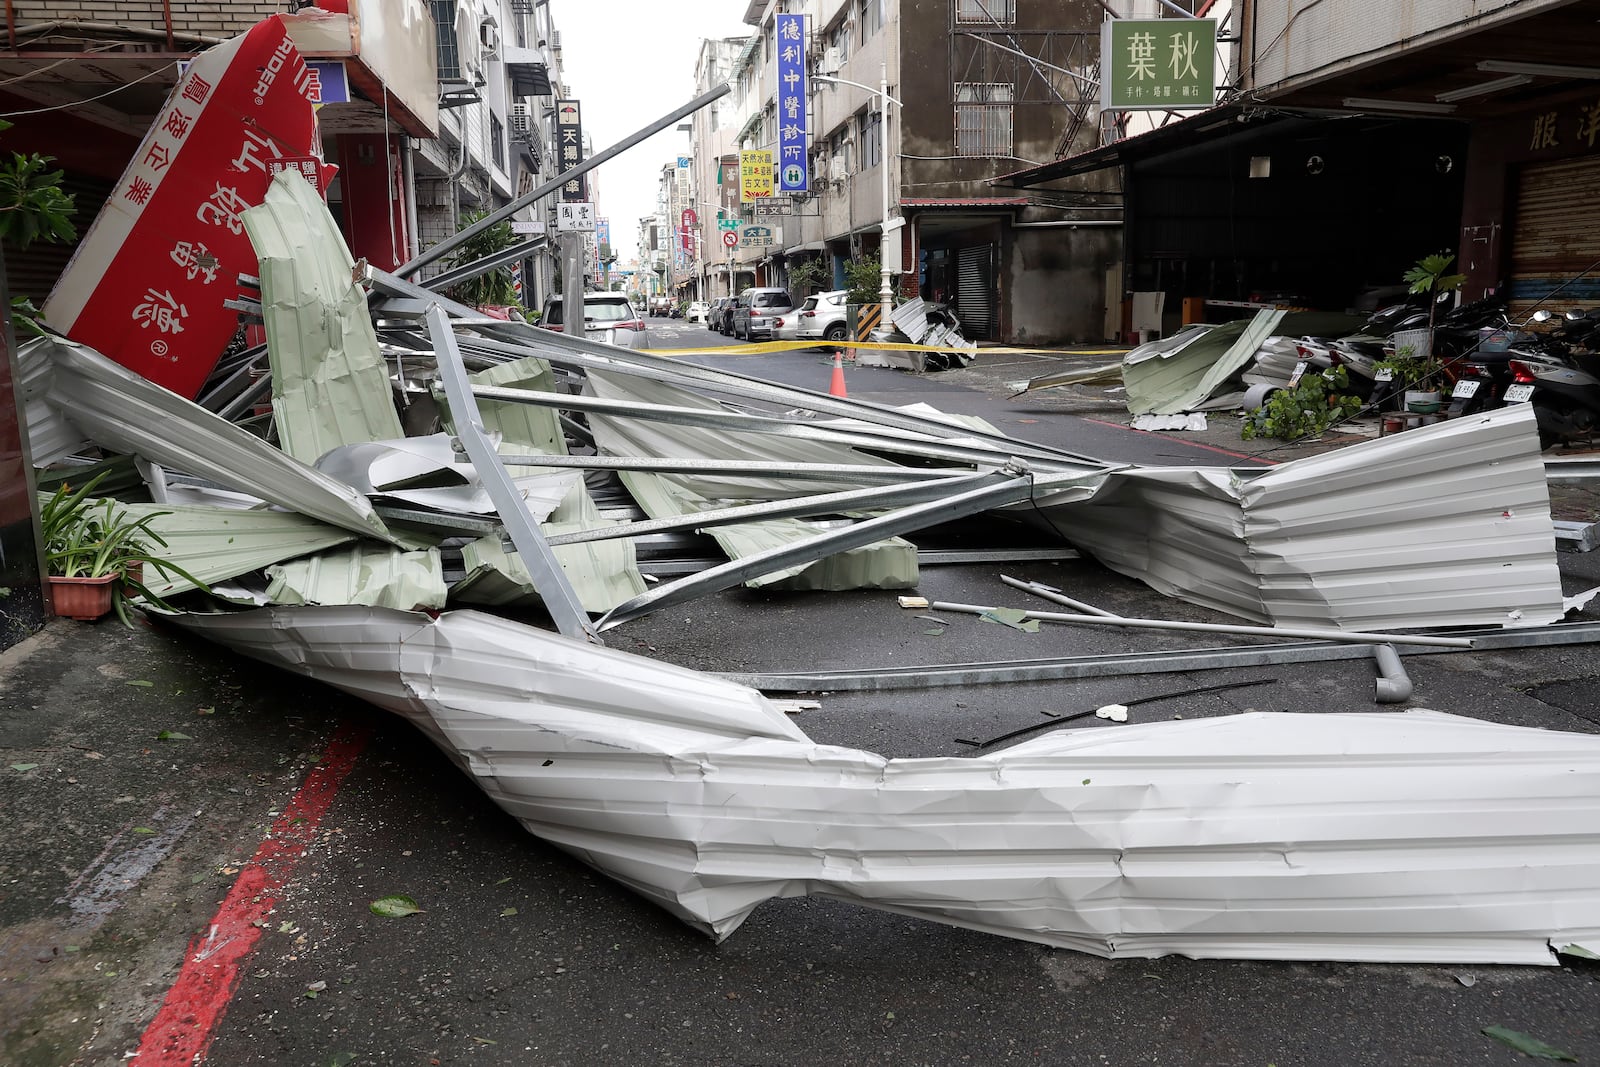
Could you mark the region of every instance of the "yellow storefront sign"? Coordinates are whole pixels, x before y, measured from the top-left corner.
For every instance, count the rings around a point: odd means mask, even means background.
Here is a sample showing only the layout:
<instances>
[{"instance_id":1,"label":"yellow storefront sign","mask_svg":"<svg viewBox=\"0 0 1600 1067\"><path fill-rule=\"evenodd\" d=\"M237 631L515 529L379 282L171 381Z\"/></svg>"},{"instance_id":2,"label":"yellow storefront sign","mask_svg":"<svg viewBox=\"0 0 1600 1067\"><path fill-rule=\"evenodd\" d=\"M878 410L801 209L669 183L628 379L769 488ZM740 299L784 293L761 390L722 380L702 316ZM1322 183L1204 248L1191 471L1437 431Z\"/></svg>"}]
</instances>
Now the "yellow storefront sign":
<instances>
[{"instance_id":1,"label":"yellow storefront sign","mask_svg":"<svg viewBox=\"0 0 1600 1067\"><path fill-rule=\"evenodd\" d=\"M771 198L774 193L775 179L773 161L773 153L769 150L745 150L740 152L740 201L744 203Z\"/></svg>"}]
</instances>

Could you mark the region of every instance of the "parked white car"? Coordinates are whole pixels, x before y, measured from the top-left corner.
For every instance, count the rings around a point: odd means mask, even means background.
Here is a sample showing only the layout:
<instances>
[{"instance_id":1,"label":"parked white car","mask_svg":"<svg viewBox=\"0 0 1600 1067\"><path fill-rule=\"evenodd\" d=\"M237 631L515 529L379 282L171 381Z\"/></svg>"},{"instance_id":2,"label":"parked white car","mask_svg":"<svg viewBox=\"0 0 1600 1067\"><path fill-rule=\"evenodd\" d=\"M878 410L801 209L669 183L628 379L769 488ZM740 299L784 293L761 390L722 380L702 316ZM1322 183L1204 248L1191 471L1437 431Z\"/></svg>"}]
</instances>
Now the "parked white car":
<instances>
[{"instance_id":1,"label":"parked white car","mask_svg":"<svg viewBox=\"0 0 1600 1067\"><path fill-rule=\"evenodd\" d=\"M794 314L797 321L797 339L836 342L846 338L848 331L846 306L848 290L835 290L809 296Z\"/></svg>"},{"instance_id":2,"label":"parked white car","mask_svg":"<svg viewBox=\"0 0 1600 1067\"><path fill-rule=\"evenodd\" d=\"M685 314L686 321L704 323L709 304L705 301L694 301L689 304Z\"/></svg>"},{"instance_id":3,"label":"parked white car","mask_svg":"<svg viewBox=\"0 0 1600 1067\"><path fill-rule=\"evenodd\" d=\"M614 292L591 292L584 295L584 334L589 340L630 348L649 348L650 342L645 320L623 294ZM556 332L566 332L561 297L551 297L546 303L538 325Z\"/></svg>"},{"instance_id":4,"label":"parked white car","mask_svg":"<svg viewBox=\"0 0 1600 1067\"><path fill-rule=\"evenodd\" d=\"M776 341L794 341L798 339L798 332L800 320L798 310L790 310L772 322L772 339Z\"/></svg>"}]
</instances>

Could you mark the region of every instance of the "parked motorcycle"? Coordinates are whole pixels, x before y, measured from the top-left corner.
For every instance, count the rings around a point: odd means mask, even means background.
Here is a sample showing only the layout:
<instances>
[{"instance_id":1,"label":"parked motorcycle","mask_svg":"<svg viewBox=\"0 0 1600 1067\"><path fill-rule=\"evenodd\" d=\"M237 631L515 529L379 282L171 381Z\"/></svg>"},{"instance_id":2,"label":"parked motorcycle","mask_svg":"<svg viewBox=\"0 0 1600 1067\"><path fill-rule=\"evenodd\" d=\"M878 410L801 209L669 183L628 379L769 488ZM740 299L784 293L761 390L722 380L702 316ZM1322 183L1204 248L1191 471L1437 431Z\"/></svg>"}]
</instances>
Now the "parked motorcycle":
<instances>
[{"instance_id":1,"label":"parked motorcycle","mask_svg":"<svg viewBox=\"0 0 1600 1067\"><path fill-rule=\"evenodd\" d=\"M1592 435L1600 425L1600 350L1600 309L1567 318L1563 330L1569 338L1577 334L1563 358L1552 358L1548 351L1533 353L1534 358L1513 358L1509 363L1513 381L1505 390L1505 403L1529 402L1533 405L1542 449Z\"/></svg>"},{"instance_id":2,"label":"parked motorcycle","mask_svg":"<svg viewBox=\"0 0 1600 1067\"><path fill-rule=\"evenodd\" d=\"M1501 406L1505 403L1506 390L1514 383L1513 360L1529 364L1556 361L1565 357L1567 339L1529 332L1527 326L1549 322L1553 317L1549 311L1535 311L1520 327L1505 319L1499 327L1480 329L1477 346L1462 355L1448 411L1450 417L1474 414Z\"/></svg>"}]
</instances>

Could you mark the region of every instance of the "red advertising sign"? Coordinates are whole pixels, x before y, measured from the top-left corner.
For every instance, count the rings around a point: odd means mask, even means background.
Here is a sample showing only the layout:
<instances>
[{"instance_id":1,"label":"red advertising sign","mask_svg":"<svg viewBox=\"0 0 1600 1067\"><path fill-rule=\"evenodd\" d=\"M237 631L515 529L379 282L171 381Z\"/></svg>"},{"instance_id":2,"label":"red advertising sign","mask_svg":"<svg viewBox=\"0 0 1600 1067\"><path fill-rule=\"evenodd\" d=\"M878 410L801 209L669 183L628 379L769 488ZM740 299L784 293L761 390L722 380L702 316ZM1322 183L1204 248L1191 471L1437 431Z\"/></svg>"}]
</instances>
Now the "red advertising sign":
<instances>
[{"instance_id":1,"label":"red advertising sign","mask_svg":"<svg viewBox=\"0 0 1600 1067\"><path fill-rule=\"evenodd\" d=\"M682 251L692 256L693 252L692 232L698 222L696 212L691 208L685 208L681 213L680 239Z\"/></svg>"},{"instance_id":2,"label":"red advertising sign","mask_svg":"<svg viewBox=\"0 0 1600 1067\"><path fill-rule=\"evenodd\" d=\"M239 215L263 201L275 163L316 159L319 149L308 69L276 15L257 24L245 34L205 51L185 71L42 310L48 324L149 379L186 397L194 398L238 326L237 315L222 304L239 296L238 274L257 272L257 261ZM319 188L325 188L334 169L317 161Z\"/></svg>"}]
</instances>

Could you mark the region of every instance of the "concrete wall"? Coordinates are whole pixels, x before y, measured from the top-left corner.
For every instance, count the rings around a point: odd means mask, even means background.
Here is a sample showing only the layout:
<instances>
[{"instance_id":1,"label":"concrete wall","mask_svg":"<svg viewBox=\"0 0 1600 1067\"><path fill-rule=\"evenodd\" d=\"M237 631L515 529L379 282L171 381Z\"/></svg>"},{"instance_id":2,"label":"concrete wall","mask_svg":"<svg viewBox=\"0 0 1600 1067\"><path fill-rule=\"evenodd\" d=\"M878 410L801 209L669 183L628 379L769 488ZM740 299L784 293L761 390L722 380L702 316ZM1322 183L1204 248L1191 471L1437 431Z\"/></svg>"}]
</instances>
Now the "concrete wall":
<instances>
[{"instance_id":1,"label":"concrete wall","mask_svg":"<svg viewBox=\"0 0 1600 1067\"><path fill-rule=\"evenodd\" d=\"M1380 0L1255 0L1249 7L1241 72L1246 88L1289 88L1354 67L1391 59L1407 49L1481 31L1495 23L1562 6L1569 0Z\"/></svg>"},{"instance_id":2,"label":"concrete wall","mask_svg":"<svg viewBox=\"0 0 1600 1067\"><path fill-rule=\"evenodd\" d=\"M1120 259L1120 230L1112 227L1089 228L1012 228L1010 254L1002 260L1004 270L1000 290L1010 309L1010 329L1007 340L1019 344L1090 343L1104 341L1106 271Z\"/></svg>"}]
</instances>

